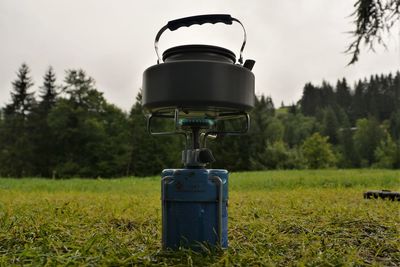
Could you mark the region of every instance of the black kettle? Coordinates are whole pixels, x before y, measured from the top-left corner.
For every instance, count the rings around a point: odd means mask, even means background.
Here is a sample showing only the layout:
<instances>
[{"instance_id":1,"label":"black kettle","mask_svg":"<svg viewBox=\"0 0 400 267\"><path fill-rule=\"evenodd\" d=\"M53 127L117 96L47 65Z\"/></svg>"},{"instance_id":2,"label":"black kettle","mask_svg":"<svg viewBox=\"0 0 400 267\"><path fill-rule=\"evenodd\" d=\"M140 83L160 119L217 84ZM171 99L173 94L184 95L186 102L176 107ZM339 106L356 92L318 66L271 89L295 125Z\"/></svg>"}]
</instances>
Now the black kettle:
<instances>
[{"instance_id":1,"label":"black kettle","mask_svg":"<svg viewBox=\"0 0 400 267\"><path fill-rule=\"evenodd\" d=\"M142 86L143 98L142 103L145 111L150 114L181 114L187 117L204 117L216 119L229 113L231 117L235 114L245 114L254 107L255 89L255 78L252 71L255 61L250 59L243 62L243 52L246 42L246 31L241 22L237 19L225 14L213 14L188 17L170 21L160 29L155 38L155 48L158 59L156 64L146 69L143 74L143 82ZM238 61L234 52L221 47L208 45L185 45L170 48L163 53L161 58L158 51L158 42L163 32L168 29L172 31L184 26L188 27L195 24L214 23L220 22L230 25L235 21L242 26L244 33L244 40L241 47Z\"/></svg>"}]
</instances>

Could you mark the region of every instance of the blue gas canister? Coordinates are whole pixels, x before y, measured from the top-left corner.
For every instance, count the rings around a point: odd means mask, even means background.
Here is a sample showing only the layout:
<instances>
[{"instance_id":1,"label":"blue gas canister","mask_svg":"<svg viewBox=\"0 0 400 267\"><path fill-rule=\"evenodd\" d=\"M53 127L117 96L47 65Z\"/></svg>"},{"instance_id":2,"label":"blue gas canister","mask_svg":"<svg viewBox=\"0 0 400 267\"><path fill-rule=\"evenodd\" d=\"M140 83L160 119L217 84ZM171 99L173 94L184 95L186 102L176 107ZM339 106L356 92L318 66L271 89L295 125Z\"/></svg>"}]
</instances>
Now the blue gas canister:
<instances>
[{"instance_id":1,"label":"blue gas canister","mask_svg":"<svg viewBox=\"0 0 400 267\"><path fill-rule=\"evenodd\" d=\"M193 249L200 248L202 243L227 248L228 244L227 227L228 219L227 214L228 192L228 173L226 170L214 169L201 169L167 169L162 172L161 196L162 200L162 242L163 248L168 248L189 247Z\"/></svg>"}]
</instances>

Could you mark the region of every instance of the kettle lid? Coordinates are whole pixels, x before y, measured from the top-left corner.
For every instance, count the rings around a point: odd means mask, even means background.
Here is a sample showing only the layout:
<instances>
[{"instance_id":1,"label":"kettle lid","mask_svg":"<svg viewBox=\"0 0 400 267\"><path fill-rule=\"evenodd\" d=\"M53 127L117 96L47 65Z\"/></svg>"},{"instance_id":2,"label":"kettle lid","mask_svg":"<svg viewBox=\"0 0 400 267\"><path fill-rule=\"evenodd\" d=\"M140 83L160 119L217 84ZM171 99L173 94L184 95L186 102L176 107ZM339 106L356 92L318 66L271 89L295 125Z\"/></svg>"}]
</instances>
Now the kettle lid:
<instances>
[{"instance_id":1,"label":"kettle lid","mask_svg":"<svg viewBox=\"0 0 400 267\"><path fill-rule=\"evenodd\" d=\"M162 56L164 62L176 61L183 60L204 60L217 61L231 63L236 63L236 57L234 53L228 49L216 46L208 45L181 45L183 46L178 46L170 48L165 51Z\"/></svg>"}]
</instances>

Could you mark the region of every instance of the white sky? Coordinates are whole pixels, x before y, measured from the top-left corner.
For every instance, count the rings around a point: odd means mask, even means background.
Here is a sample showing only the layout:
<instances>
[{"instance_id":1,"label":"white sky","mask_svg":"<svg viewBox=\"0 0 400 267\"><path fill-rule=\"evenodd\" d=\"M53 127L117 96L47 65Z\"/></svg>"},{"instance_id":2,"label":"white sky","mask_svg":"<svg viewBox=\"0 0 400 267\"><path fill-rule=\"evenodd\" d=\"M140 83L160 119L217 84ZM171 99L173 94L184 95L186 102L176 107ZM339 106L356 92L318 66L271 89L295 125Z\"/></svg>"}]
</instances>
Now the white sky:
<instances>
[{"instance_id":1,"label":"white sky","mask_svg":"<svg viewBox=\"0 0 400 267\"><path fill-rule=\"evenodd\" d=\"M301 96L304 84L309 81L319 84L324 79L334 83L338 78L345 77L352 83L357 79L373 74L393 72L400 69L400 45L399 30L395 29L387 51L380 49L375 53L363 51L359 62L352 66L346 67L350 57L343 52L351 39L347 32L353 29L349 15L353 10L354 0L277 0L273 1L261 0L246 1L242 0L199 0L195 1L181 0L155 1L113 0L0 0L0 106L10 101L11 81L15 79L15 73L23 61L30 66L35 83L35 91L41 84L43 75L50 64L55 68L59 83L64 79L64 70L74 68L82 68L97 81L97 88L104 93L107 100L119 106L125 110L129 110L141 85L141 79L143 70L156 62L153 44L155 35L159 29L170 20L187 16L211 13L230 14L243 22L248 32L248 41L244 57L256 60L255 69L257 94L271 95L277 107L283 101L287 104L298 100ZM161 39L160 45L161 51L175 45L194 43L203 43L223 46L237 53L241 45L242 35L241 28L236 24L230 26L222 24L207 24L165 33Z\"/></svg>"}]
</instances>

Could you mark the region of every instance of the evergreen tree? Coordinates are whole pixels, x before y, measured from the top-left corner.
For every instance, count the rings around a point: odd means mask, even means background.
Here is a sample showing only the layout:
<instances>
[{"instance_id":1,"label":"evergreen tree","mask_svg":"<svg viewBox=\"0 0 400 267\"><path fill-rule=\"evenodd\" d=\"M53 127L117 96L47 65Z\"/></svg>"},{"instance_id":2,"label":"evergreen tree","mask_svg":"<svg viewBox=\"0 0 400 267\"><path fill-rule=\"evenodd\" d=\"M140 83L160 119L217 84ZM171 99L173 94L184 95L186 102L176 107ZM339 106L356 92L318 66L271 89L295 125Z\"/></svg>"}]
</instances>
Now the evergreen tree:
<instances>
[{"instance_id":1,"label":"evergreen tree","mask_svg":"<svg viewBox=\"0 0 400 267\"><path fill-rule=\"evenodd\" d=\"M332 108L327 108L324 113L323 126L323 131L322 131L324 135L329 137L329 139L328 139L330 143L336 145L338 142L338 136L339 124L335 113Z\"/></svg>"},{"instance_id":2,"label":"evergreen tree","mask_svg":"<svg viewBox=\"0 0 400 267\"><path fill-rule=\"evenodd\" d=\"M127 129L127 119L123 112L109 104L105 100L101 92L96 89L94 80L81 70L68 70L66 74L64 90L68 98L60 98L52 109L48 116L48 121L51 131L56 135L55 144L56 150L53 158L57 162L55 170L60 177L76 176L85 177L116 176L125 175L129 158L127 142L129 136L123 132L123 128Z\"/></svg>"},{"instance_id":3,"label":"evergreen tree","mask_svg":"<svg viewBox=\"0 0 400 267\"><path fill-rule=\"evenodd\" d=\"M336 104L335 94L333 88L328 82L324 81L323 80L321 88L319 89L321 97L320 98L320 107L324 108L325 107L334 107Z\"/></svg>"},{"instance_id":4,"label":"evergreen tree","mask_svg":"<svg viewBox=\"0 0 400 267\"><path fill-rule=\"evenodd\" d=\"M101 112L104 110L102 108L105 101L103 94L96 89L95 81L92 77L88 76L84 70L80 69L76 70L67 70L64 82L66 85L64 86L62 91L68 95L69 101L77 107L93 112Z\"/></svg>"},{"instance_id":5,"label":"evergreen tree","mask_svg":"<svg viewBox=\"0 0 400 267\"><path fill-rule=\"evenodd\" d=\"M393 93L394 99L394 106L395 110L400 110L400 71L397 71L394 77L391 85Z\"/></svg>"},{"instance_id":6,"label":"evergreen tree","mask_svg":"<svg viewBox=\"0 0 400 267\"><path fill-rule=\"evenodd\" d=\"M43 78L43 84L41 87L39 107L43 113L48 114L48 112L52 109L56 102L56 98L58 94L57 90L56 81L56 75L52 67L50 66L45 74Z\"/></svg>"},{"instance_id":7,"label":"evergreen tree","mask_svg":"<svg viewBox=\"0 0 400 267\"><path fill-rule=\"evenodd\" d=\"M377 103L379 113L379 117L380 121L383 121L389 119L394 109L395 111L395 105L396 100L394 88L392 86L393 82L392 75L390 74L386 76L382 74L379 78L378 86L379 94L378 98L375 100Z\"/></svg>"},{"instance_id":8,"label":"evergreen tree","mask_svg":"<svg viewBox=\"0 0 400 267\"><path fill-rule=\"evenodd\" d=\"M268 114L273 116L274 114L275 116L275 108L272 98L269 96L265 98L265 104L263 103L260 105L265 106L265 110ZM262 97L261 100L262 103L264 101L264 97Z\"/></svg>"},{"instance_id":9,"label":"evergreen tree","mask_svg":"<svg viewBox=\"0 0 400 267\"><path fill-rule=\"evenodd\" d=\"M344 112L341 123L342 127L339 130L338 135L338 139L339 143L337 148L340 155L338 166L344 168L359 167L359 158L354 146L353 136L353 132L354 128L352 128L349 119Z\"/></svg>"},{"instance_id":10,"label":"evergreen tree","mask_svg":"<svg viewBox=\"0 0 400 267\"><path fill-rule=\"evenodd\" d=\"M34 154L35 156L32 160L35 166L35 175L47 177L52 177L56 162L54 161L55 157L55 138L54 134L50 128L47 121L49 113L56 104L57 90L55 73L52 67L49 67L43 78L43 84L40 88L40 99L38 105L33 110L30 122L30 126L33 130L32 137Z\"/></svg>"},{"instance_id":11,"label":"evergreen tree","mask_svg":"<svg viewBox=\"0 0 400 267\"><path fill-rule=\"evenodd\" d=\"M5 110L5 115L8 116L13 117L18 120L21 120L21 122L25 122L33 107L35 103L34 93L28 90L33 86L33 82L30 76L30 69L24 62L19 69L17 73L17 79L12 82L13 91L11 92L11 96L12 100L11 103L6 105Z\"/></svg>"},{"instance_id":12,"label":"evergreen tree","mask_svg":"<svg viewBox=\"0 0 400 267\"><path fill-rule=\"evenodd\" d=\"M368 84L367 85L365 95L364 94L365 99L367 115L370 116L374 117L378 119L380 118L379 113L379 107L378 100L380 97L379 92L380 88L379 90L380 85L379 84L378 77L371 76Z\"/></svg>"},{"instance_id":13,"label":"evergreen tree","mask_svg":"<svg viewBox=\"0 0 400 267\"><path fill-rule=\"evenodd\" d=\"M352 102L352 99L350 87L349 87L345 78L341 79L343 80L338 80L336 87L336 101L339 106L348 113L350 111L350 107Z\"/></svg>"},{"instance_id":14,"label":"evergreen tree","mask_svg":"<svg viewBox=\"0 0 400 267\"><path fill-rule=\"evenodd\" d=\"M251 148L250 156L252 163L251 162L252 168L263 168L263 160L261 155L263 154L270 138L275 138L271 136L270 137L269 126L274 116L275 112L273 103L270 97L264 98L266 97L262 96L260 98L255 100L255 106L251 113L251 117L252 123L249 133L248 137L250 142ZM238 140L230 140L228 142L240 141ZM236 154L240 156L240 151L237 151ZM223 152L224 148L221 149Z\"/></svg>"},{"instance_id":15,"label":"evergreen tree","mask_svg":"<svg viewBox=\"0 0 400 267\"><path fill-rule=\"evenodd\" d=\"M293 103L294 104L290 105L288 112L291 114L295 114L293 115L297 114L297 106Z\"/></svg>"},{"instance_id":16,"label":"evergreen tree","mask_svg":"<svg viewBox=\"0 0 400 267\"><path fill-rule=\"evenodd\" d=\"M393 112L390 118L389 122L390 132L392 136L395 140L400 140L400 109L396 110L398 111Z\"/></svg>"},{"instance_id":17,"label":"evergreen tree","mask_svg":"<svg viewBox=\"0 0 400 267\"><path fill-rule=\"evenodd\" d=\"M317 109L320 105L320 94L319 90L310 83L307 83L304 88L303 91L303 95L300 101L300 104L301 110L304 115L311 116L315 115Z\"/></svg>"},{"instance_id":18,"label":"evergreen tree","mask_svg":"<svg viewBox=\"0 0 400 267\"><path fill-rule=\"evenodd\" d=\"M181 152L184 148L182 141L178 136L151 136L147 130L146 119L143 112L142 105L142 95L140 91L136 98L136 102L133 106L129 115L130 135L130 148L129 173L138 176L146 176L158 174L165 168L178 168L183 165L180 161L181 157ZM162 132L167 126L165 121L155 119L154 124L159 124L154 126Z\"/></svg>"},{"instance_id":19,"label":"evergreen tree","mask_svg":"<svg viewBox=\"0 0 400 267\"><path fill-rule=\"evenodd\" d=\"M367 113L367 109L364 98L365 86L365 82L359 81L358 81L356 85L351 108L351 114L350 118L352 125L357 120L365 117Z\"/></svg>"},{"instance_id":20,"label":"evergreen tree","mask_svg":"<svg viewBox=\"0 0 400 267\"><path fill-rule=\"evenodd\" d=\"M1 150L0 159L0 163L2 175L18 177L32 175L32 167L31 159L33 158L32 143L30 138L31 130L28 126L28 119L35 104L34 93L29 90L33 86L33 82L30 73L29 67L23 62L17 73L17 79L12 82L11 101L4 109L4 122L2 126L0 137Z\"/></svg>"}]
</instances>

